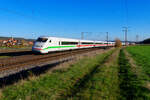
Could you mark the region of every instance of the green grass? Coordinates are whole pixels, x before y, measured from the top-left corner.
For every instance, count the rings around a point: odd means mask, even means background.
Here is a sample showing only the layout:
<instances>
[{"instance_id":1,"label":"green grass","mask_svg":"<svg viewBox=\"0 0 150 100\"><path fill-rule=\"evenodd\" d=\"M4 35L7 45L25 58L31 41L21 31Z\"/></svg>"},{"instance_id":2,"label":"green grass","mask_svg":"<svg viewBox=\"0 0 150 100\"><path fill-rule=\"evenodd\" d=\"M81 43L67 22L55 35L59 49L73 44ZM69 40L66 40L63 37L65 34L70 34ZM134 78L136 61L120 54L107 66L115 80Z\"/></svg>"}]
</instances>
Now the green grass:
<instances>
[{"instance_id":1,"label":"green grass","mask_svg":"<svg viewBox=\"0 0 150 100\"><path fill-rule=\"evenodd\" d=\"M80 85L81 80L88 74L97 66L104 61L104 59L110 55L113 51L108 51L110 52L99 55L94 58L85 58L76 63L77 64L72 65L67 69L65 69L57 70L50 74L46 74L43 76L42 76L35 80L31 80L27 81L22 85L18 84L9 86L3 89L1 93L2 96L1 100L20 100L18 99L24 100L28 99L35 100L46 100L55 99L63 95L71 94L72 92L71 90L75 88L74 86L79 82Z\"/></svg>"},{"instance_id":2,"label":"green grass","mask_svg":"<svg viewBox=\"0 0 150 100\"><path fill-rule=\"evenodd\" d=\"M118 65L117 67L118 61L118 57L113 58L115 57L111 58L108 62L107 60L109 59L106 60L106 64L102 65L100 64L98 68L96 69L94 73L90 78L91 79L87 80L83 87L82 86L81 90L79 89L78 93L71 97L66 98L66 99L71 100L117 100L120 95L119 92L119 87L118 70Z\"/></svg>"},{"instance_id":3,"label":"green grass","mask_svg":"<svg viewBox=\"0 0 150 100\"><path fill-rule=\"evenodd\" d=\"M98 67L98 68L94 74L90 79L84 86L79 92L72 97L67 98L65 99L74 100L150 100L150 91L142 85L144 85L142 78L141 80L141 76L137 76L136 72L135 74L134 72L132 68L133 68L127 59L123 50L121 50L119 55L119 59L116 58L118 57L113 57L113 59L109 64L103 65L100 66L102 67ZM114 60L115 59L117 60Z\"/></svg>"},{"instance_id":4,"label":"green grass","mask_svg":"<svg viewBox=\"0 0 150 100\"><path fill-rule=\"evenodd\" d=\"M129 52L136 62L137 65L140 66L141 69L143 73L143 80L145 80L150 81L150 77L149 79L150 73L150 46L131 46L133 47L129 47L125 49Z\"/></svg>"},{"instance_id":5,"label":"green grass","mask_svg":"<svg viewBox=\"0 0 150 100\"><path fill-rule=\"evenodd\" d=\"M123 51L124 50L121 50L119 58L119 64L120 68L119 72L120 86L120 100L150 100L150 96L149 93L150 91L143 86L143 80L132 71L132 69L131 65L130 65L128 60L127 60Z\"/></svg>"}]
</instances>

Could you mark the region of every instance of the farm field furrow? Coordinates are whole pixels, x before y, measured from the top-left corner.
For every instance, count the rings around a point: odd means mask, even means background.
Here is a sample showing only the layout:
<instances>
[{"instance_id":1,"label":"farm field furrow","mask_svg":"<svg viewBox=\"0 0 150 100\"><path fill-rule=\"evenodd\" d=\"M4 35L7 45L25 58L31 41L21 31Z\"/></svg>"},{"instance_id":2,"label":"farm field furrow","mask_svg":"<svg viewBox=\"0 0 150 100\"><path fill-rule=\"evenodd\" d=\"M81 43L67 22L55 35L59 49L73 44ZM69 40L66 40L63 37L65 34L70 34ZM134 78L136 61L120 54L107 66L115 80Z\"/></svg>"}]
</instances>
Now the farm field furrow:
<instances>
[{"instance_id":1,"label":"farm field furrow","mask_svg":"<svg viewBox=\"0 0 150 100\"><path fill-rule=\"evenodd\" d=\"M103 54L97 55L96 57L92 58L86 58L82 59L78 62L77 63L72 65L67 69L61 69L53 71L51 74L45 74L45 75L40 77L35 80L29 80L25 82L22 84L18 84L9 86L3 89L2 88L1 95L2 99L0 100L20 100L18 99L24 100L28 99L41 100L48 100L55 99L61 97L61 95L69 94L70 93L72 94L71 90L73 90L77 87L73 87L76 86L74 85L81 82L84 78L87 75L98 65L101 63L103 63L105 59L115 51L113 50Z\"/></svg>"}]
</instances>

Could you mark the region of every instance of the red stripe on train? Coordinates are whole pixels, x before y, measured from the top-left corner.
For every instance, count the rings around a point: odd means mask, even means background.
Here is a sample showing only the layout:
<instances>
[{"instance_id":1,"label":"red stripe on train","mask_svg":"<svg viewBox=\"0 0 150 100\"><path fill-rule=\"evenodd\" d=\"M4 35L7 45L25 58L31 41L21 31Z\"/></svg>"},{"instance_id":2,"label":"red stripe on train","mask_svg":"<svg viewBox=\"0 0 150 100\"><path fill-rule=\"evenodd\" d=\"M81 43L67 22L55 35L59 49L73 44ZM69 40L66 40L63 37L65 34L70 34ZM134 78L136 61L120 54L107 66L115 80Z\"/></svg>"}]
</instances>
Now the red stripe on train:
<instances>
[{"instance_id":1,"label":"red stripe on train","mask_svg":"<svg viewBox=\"0 0 150 100\"><path fill-rule=\"evenodd\" d=\"M95 46L107 46L107 44L99 44L97 45L77 45L77 47L82 47ZM108 46L112 46L112 44L108 44Z\"/></svg>"}]
</instances>

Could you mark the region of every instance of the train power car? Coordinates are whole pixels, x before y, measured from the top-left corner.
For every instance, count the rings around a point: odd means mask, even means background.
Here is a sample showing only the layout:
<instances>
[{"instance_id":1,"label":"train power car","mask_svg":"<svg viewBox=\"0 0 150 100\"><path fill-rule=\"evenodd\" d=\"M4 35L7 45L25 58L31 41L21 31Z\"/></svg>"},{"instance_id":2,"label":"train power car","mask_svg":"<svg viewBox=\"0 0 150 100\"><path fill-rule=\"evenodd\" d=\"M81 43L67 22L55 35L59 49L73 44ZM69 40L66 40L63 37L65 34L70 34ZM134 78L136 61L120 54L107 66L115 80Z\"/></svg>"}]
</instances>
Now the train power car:
<instances>
[{"instance_id":1,"label":"train power car","mask_svg":"<svg viewBox=\"0 0 150 100\"><path fill-rule=\"evenodd\" d=\"M98 41L85 40L73 39L66 38L50 37L39 37L35 42L32 48L32 51L36 52L45 53L46 53L54 51L61 51L73 49L88 48L94 47L107 46L112 46L115 44L112 42L110 42L106 43L108 42Z\"/></svg>"}]
</instances>

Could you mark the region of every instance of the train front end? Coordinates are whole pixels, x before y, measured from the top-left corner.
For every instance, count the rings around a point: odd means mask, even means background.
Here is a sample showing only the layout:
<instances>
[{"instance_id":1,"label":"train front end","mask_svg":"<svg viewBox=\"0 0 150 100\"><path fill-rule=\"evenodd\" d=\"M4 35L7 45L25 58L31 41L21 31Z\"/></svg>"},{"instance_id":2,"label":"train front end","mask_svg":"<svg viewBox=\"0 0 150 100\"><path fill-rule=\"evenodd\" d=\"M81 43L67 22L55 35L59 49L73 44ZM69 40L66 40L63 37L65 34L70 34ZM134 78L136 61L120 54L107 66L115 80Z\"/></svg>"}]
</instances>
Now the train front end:
<instances>
[{"instance_id":1,"label":"train front end","mask_svg":"<svg viewBox=\"0 0 150 100\"><path fill-rule=\"evenodd\" d=\"M39 37L34 43L34 44L32 48L33 53L34 52L38 52L43 54L44 53L48 53L48 51L43 48L45 48L47 44L48 38L44 37Z\"/></svg>"}]
</instances>

